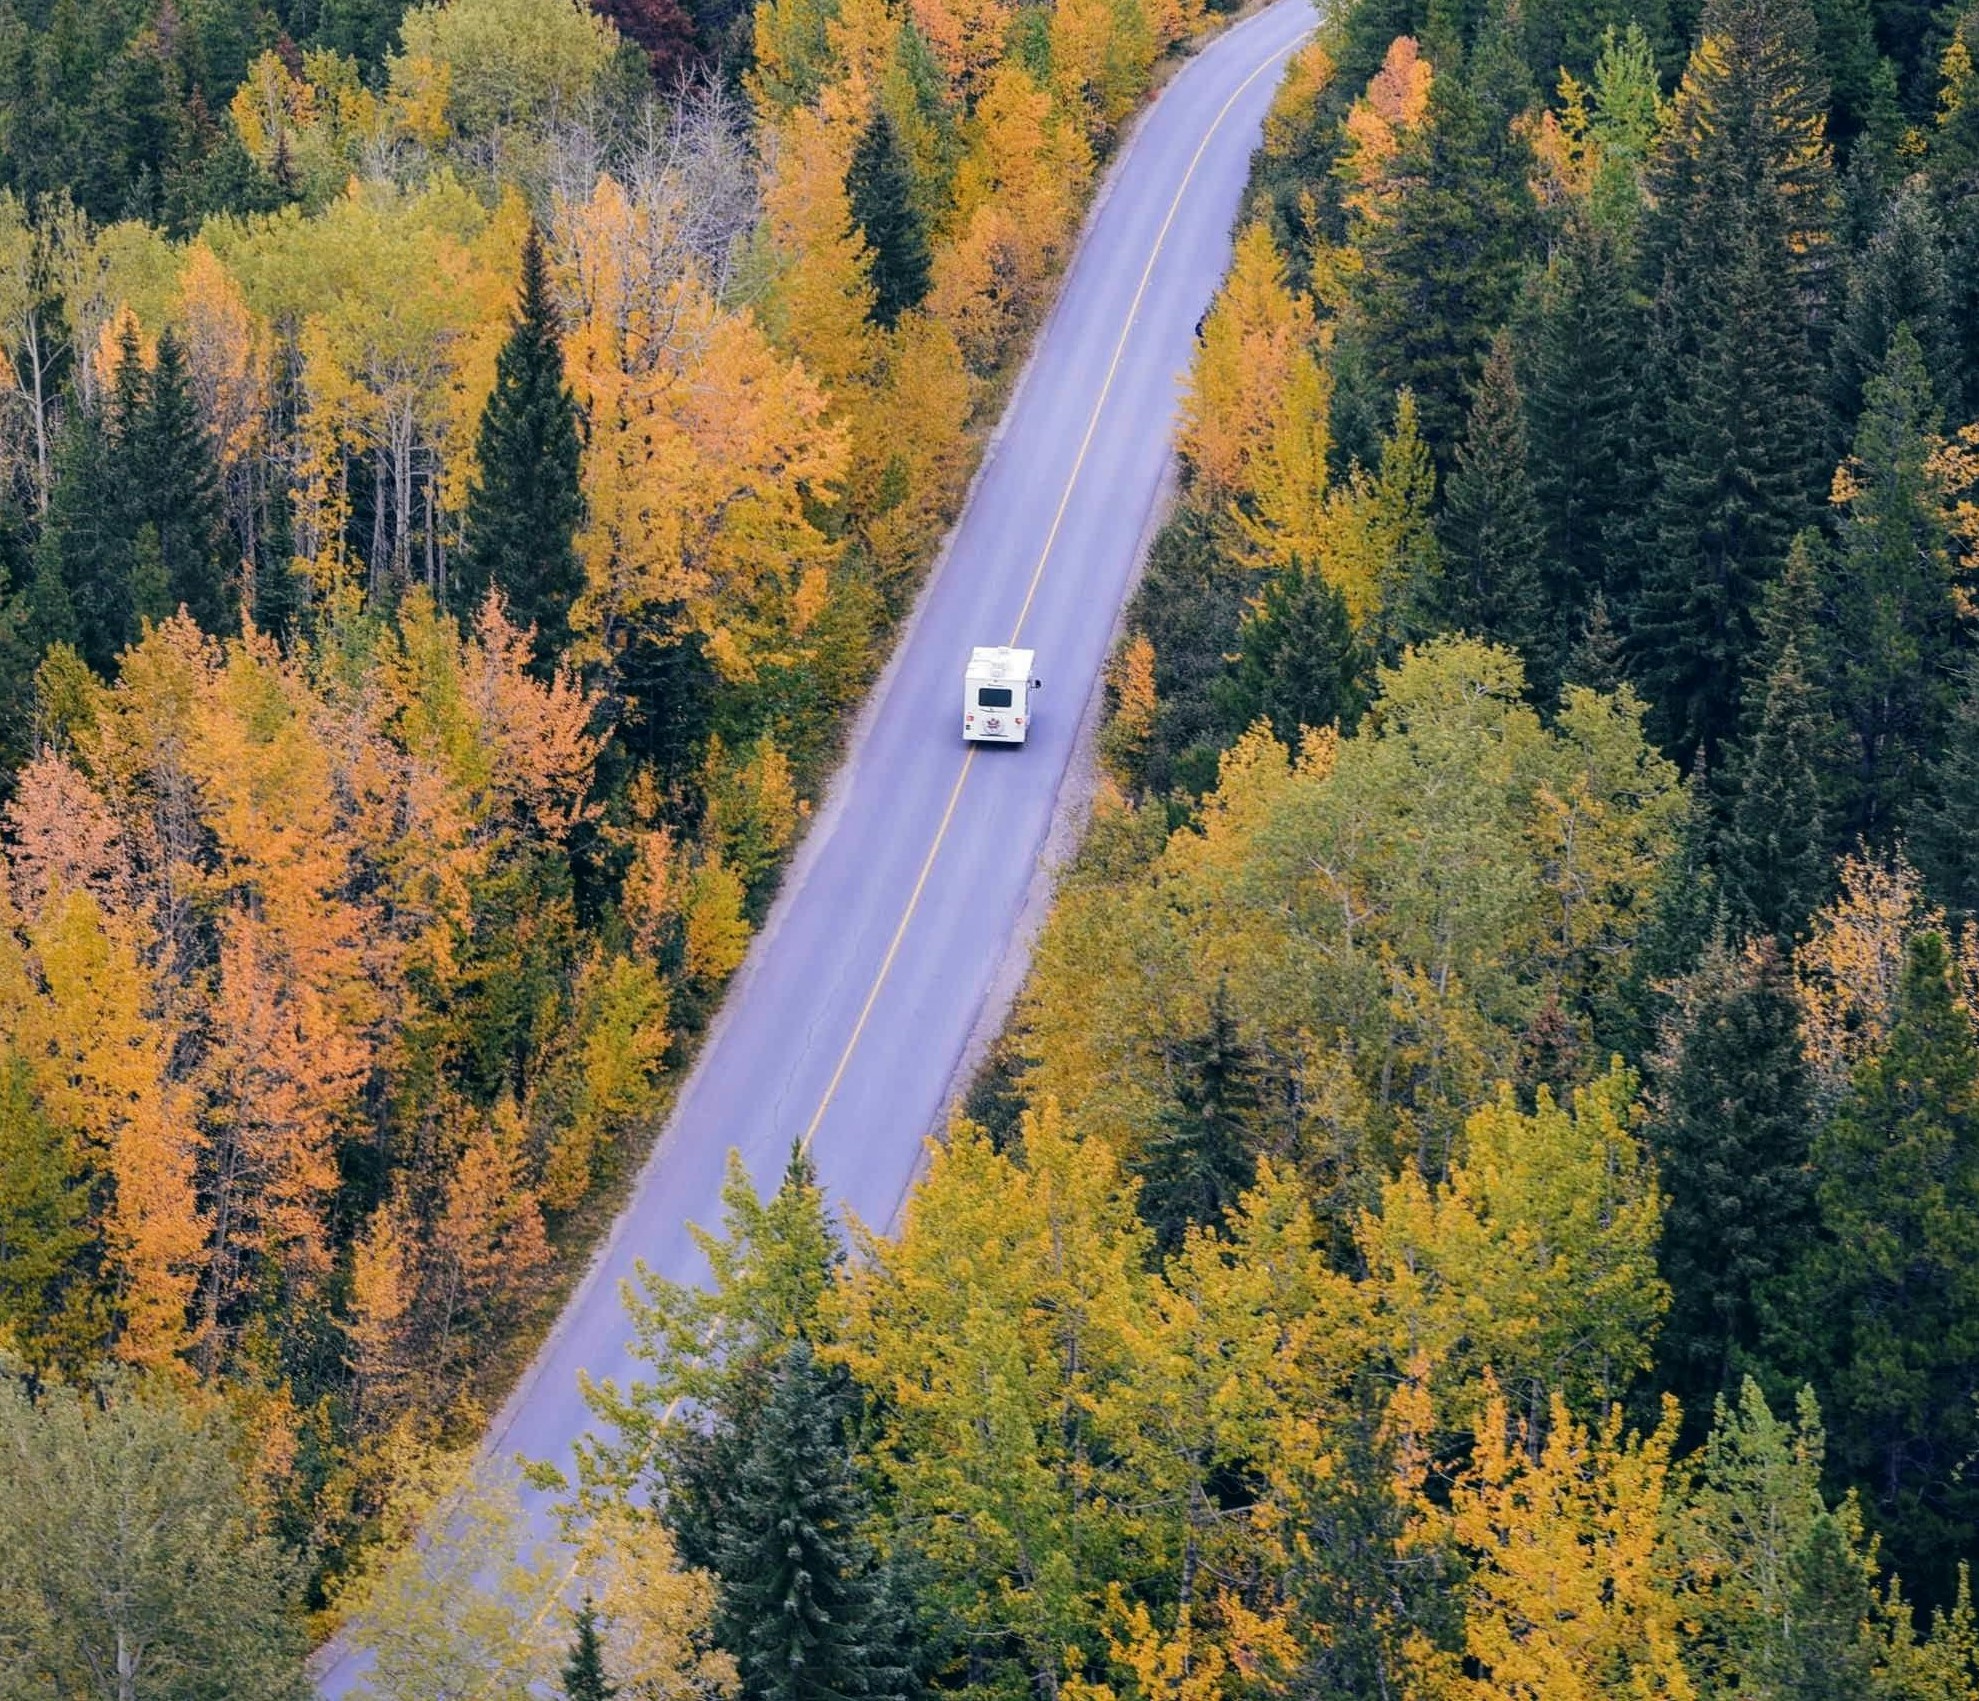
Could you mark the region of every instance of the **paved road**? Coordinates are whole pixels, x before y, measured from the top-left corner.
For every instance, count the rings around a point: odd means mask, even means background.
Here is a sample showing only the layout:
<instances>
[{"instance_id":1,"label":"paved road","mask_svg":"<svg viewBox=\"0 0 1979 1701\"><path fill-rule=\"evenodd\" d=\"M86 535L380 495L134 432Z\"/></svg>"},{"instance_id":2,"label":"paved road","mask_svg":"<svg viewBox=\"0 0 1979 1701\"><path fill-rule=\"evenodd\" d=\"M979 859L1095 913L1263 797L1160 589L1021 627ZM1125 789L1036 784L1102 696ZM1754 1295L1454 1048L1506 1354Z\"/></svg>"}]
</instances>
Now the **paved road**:
<instances>
[{"instance_id":1,"label":"paved road","mask_svg":"<svg viewBox=\"0 0 1979 1701\"><path fill-rule=\"evenodd\" d=\"M821 814L613 1235L488 1439L491 1456L563 1459L588 1422L576 1374L630 1375L619 1287L639 1258L678 1280L705 1273L685 1223L717 1223L725 1154L738 1148L761 1186L774 1185L794 1140L808 1138L824 1185L870 1225L890 1222L913 1176L925 1134L945 1120L945 1094L1015 927L1043 847L1078 728L1169 462L1177 397L1197 321L1228 264L1234 214L1283 59L1314 23L1309 0L1281 0L1211 43L1173 78L1119 162L955 534ZM973 644L1021 642L1036 649L1044 686L1026 747L965 747L959 736L963 665ZM339 1659L321 1679L325 1695L342 1695L358 1677L352 1660Z\"/></svg>"}]
</instances>

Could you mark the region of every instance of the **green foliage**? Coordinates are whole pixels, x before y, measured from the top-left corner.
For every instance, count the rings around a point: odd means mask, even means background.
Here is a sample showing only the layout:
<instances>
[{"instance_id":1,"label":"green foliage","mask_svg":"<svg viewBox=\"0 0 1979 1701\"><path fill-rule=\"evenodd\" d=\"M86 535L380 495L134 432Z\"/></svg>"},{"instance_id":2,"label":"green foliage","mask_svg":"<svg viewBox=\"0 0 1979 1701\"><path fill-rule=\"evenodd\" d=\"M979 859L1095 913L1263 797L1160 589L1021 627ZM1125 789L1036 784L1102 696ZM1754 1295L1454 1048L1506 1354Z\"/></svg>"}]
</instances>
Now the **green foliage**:
<instances>
[{"instance_id":1,"label":"green foliage","mask_svg":"<svg viewBox=\"0 0 1979 1701\"><path fill-rule=\"evenodd\" d=\"M728 1505L714 1542L713 1568L720 1581L719 1637L736 1656L748 1701L885 1701L905 1694L908 1673L896 1643L898 1627L881 1568L861 1528L870 1513L856 1478L844 1431L850 1415L846 1379L819 1366L808 1340L792 1340L770 1369L764 1405L728 1488Z\"/></svg>"},{"instance_id":2,"label":"green foliage","mask_svg":"<svg viewBox=\"0 0 1979 1701\"><path fill-rule=\"evenodd\" d=\"M1958 694L1941 747L1934 759L1927 788L1914 803L1907 843L1935 898L1951 911L1968 918L1979 917L1979 661L1968 660L1961 671Z\"/></svg>"},{"instance_id":3,"label":"green foliage","mask_svg":"<svg viewBox=\"0 0 1979 1701\"><path fill-rule=\"evenodd\" d=\"M565 1701L609 1701L617 1690L606 1677L598 1630L598 1616L593 1600L587 1595L574 1615L574 1634L569 1655L560 1674Z\"/></svg>"},{"instance_id":4,"label":"green foliage","mask_svg":"<svg viewBox=\"0 0 1979 1701\"><path fill-rule=\"evenodd\" d=\"M1699 1415L1760 1358L1762 1307L1805 1240L1814 1216L1808 1166L1815 1117L1808 1072L1800 1051L1799 1014L1787 966L1768 941L1739 956L1716 944L1686 985L1652 1076L1652 1113L1645 1132L1667 1201L1658 1263L1673 1295L1657 1356L1662 1383Z\"/></svg>"},{"instance_id":5,"label":"green foliage","mask_svg":"<svg viewBox=\"0 0 1979 1701\"><path fill-rule=\"evenodd\" d=\"M1557 693L1564 648L1542 595L1544 540L1531 477L1522 399L1514 372L1509 338L1501 336L1494 344L1472 398L1469 419L1447 488L1442 520L1442 612L1447 626L1509 647L1522 655L1535 697L1545 701Z\"/></svg>"},{"instance_id":6,"label":"green foliage","mask_svg":"<svg viewBox=\"0 0 1979 1701\"><path fill-rule=\"evenodd\" d=\"M846 188L853 218L870 251L873 290L872 321L890 330L902 313L920 305L931 283L931 256L923 216L916 198L916 183L912 166L892 117L883 106L876 106L855 147L847 173Z\"/></svg>"},{"instance_id":7,"label":"green foliage","mask_svg":"<svg viewBox=\"0 0 1979 1701\"><path fill-rule=\"evenodd\" d=\"M1882 370L1868 382L1852 455L1840 475L1847 492L1839 546L1830 559L1823 590L1830 622L1825 634L1827 688L1846 740L1846 765L1840 778L1836 825L1847 839L1888 842L1908 800L1921 792L1926 767L1943 736L1958 629L1953 589L1947 502L1929 463L1938 417L1921 350L1907 326L1898 325Z\"/></svg>"},{"instance_id":8,"label":"green foliage","mask_svg":"<svg viewBox=\"0 0 1979 1701\"><path fill-rule=\"evenodd\" d=\"M1351 731L1365 708L1374 663L1354 630L1344 597L1321 576L1296 558L1269 578L1238 629L1237 653L1227 678L1212 689L1232 736L1265 718L1288 740L1300 729L1334 726Z\"/></svg>"},{"instance_id":9,"label":"green foliage","mask_svg":"<svg viewBox=\"0 0 1979 1701\"><path fill-rule=\"evenodd\" d=\"M1804 1367L1824 1393L1833 1435L1832 1465L1837 1481L1859 1488L1903 1573L1927 1593L1949 1596L1953 1561L1965 1553L1976 1493L1959 1465L1979 1442L1979 1407L1972 1398L1971 1369L1979 1360L1979 1038L1955 995L1947 950L1941 936L1926 932L1912 941L1904 966L1895 1022L1883 1047L1857 1069L1847 1097L1816 1140L1813 1153L1821 1231L1776 1302L1773 1350L1789 1366Z\"/></svg>"},{"instance_id":10,"label":"green foliage","mask_svg":"<svg viewBox=\"0 0 1979 1701\"><path fill-rule=\"evenodd\" d=\"M568 642L570 608L584 584L573 541L581 516L579 411L565 380L557 314L540 234L532 225L523 247L518 301L513 327L497 361L495 384L479 424L477 474L463 518L467 543L450 587L456 608L470 615L491 587L500 591L516 624L535 626L538 663L549 667Z\"/></svg>"},{"instance_id":11,"label":"green foliage","mask_svg":"<svg viewBox=\"0 0 1979 1701\"><path fill-rule=\"evenodd\" d=\"M1824 318L1832 169L1821 135L1825 91L1806 51L1813 34L1802 0L1714 0L1651 174L1657 198L1645 254L1657 289L1646 422L1655 477L1639 543L1640 593L1630 624L1638 677L1654 705L1664 746L1688 759L1701 750L1713 759L1738 730L1741 663L1754 647L1764 588L1781 570L1791 538L1811 516L1823 483L1826 427L1818 406L1810 329Z\"/></svg>"},{"instance_id":12,"label":"green foliage","mask_svg":"<svg viewBox=\"0 0 1979 1701\"><path fill-rule=\"evenodd\" d=\"M1220 986L1210 1002L1207 1024L1199 1034L1187 1036L1172 1048L1169 1063L1172 1099L1132 1166L1142 1185L1136 1205L1163 1255L1176 1254L1191 1228L1220 1230L1225 1216L1255 1181L1254 1130L1260 1108L1260 1066L1238 1034L1226 987Z\"/></svg>"},{"instance_id":13,"label":"green foliage","mask_svg":"<svg viewBox=\"0 0 1979 1701\"><path fill-rule=\"evenodd\" d=\"M1410 388L1419 407L1422 433L1440 465L1448 465L1461 431L1464 401L1481 373L1492 338L1513 303L1536 217L1528 184L1531 152L1509 121L1525 106L1531 89L1501 33L1493 31L1464 69L1440 71L1432 86L1427 124L1407 141L1395 169L1400 189L1390 213L1360 236L1366 264L1358 291L1373 354L1390 386Z\"/></svg>"},{"instance_id":14,"label":"green foliage","mask_svg":"<svg viewBox=\"0 0 1979 1701\"><path fill-rule=\"evenodd\" d=\"M294 1565L262 1529L237 1461L241 1438L215 1407L194 1405L172 1387L117 1375L84 1390L46 1382L32 1397L18 1378L0 1378L0 1682L22 1694L53 1693L111 1701L299 1701L310 1692L302 1671L303 1643Z\"/></svg>"},{"instance_id":15,"label":"green foliage","mask_svg":"<svg viewBox=\"0 0 1979 1701\"><path fill-rule=\"evenodd\" d=\"M88 1202L79 1151L73 1136L49 1118L36 1099L25 1059L0 1053L0 1348L35 1363L60 1354L65 1344L62 1312L79 1304L87 1290L77 1261L90 1239L86 1218Z\"/></svg>"}]
</instances>

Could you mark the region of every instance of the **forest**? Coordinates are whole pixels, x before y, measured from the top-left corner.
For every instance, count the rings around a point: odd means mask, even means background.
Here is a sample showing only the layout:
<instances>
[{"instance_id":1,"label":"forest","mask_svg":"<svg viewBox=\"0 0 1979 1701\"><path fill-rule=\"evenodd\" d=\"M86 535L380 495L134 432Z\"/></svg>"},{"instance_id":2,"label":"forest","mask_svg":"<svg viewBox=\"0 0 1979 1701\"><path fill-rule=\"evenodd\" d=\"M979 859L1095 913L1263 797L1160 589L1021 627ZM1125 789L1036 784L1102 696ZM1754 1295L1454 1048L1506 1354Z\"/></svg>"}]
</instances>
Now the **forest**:
<instances>
[{"instance_id":1,"label":"forest","mask_svg":"<svg viewBox=\"0 0 1979 1701\"><path fill-rule=\"evenodd\" d=\"M299 1697L306 1645L344 1622L393 1700L994 1700L1975 1701L1979 1685L1979 653L1979 10L1878 0L1348 0L1288 65L1186 389L1178 492L1110 667L1098 797L1012 1023L888 1239L835 1215L801 1155L767 1200L736 1170L700 1292L651 1277L629 1305L643 1376L586 1388L596 1424L571 1474L537 1466L569 1544L532 1543L513 1490L466 1474L473 1439L640 1157L829 773L840 726L913 598L1120 127L1207 18L1180 0L763 0L753 9L571 0L0 0L0 1359L0 1697Z\"/></svg>"}]
</instances>

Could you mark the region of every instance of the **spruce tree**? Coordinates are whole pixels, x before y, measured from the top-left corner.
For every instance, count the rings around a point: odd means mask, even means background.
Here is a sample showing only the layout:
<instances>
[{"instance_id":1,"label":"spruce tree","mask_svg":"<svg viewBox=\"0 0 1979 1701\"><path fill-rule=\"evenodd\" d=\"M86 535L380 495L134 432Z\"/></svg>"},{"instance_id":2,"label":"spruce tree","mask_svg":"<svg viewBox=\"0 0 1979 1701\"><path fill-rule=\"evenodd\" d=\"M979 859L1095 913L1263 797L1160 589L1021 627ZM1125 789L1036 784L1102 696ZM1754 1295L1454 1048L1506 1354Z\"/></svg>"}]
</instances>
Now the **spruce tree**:
<instances>
[{"instance_id":1,"label":"spruce tree","mask_svg":"<svg viewBox=\"0 0 1979 1701\"><path fill-rule=\"evenodd\" d=\"M617 1689L607 1680L597 1625L597 1612L588 1594L573 1617L574 1638L562 1672L562 1688L567 1701L609 1701Z\"/></svg>"},{"instance_id":2,"label":"spruce tree","mask_svg":"<svg viewBox=\"0 0 1979 1701\"><path fill-rule=\"evenodd\" d=\"M183 607L205 631L222 635L238 627L237 596L225 566L226 534L216 457L199 416L183 349L169 329L159 336L155 364L142 385L142 401L128 427L122 460L130 485L127 500L139 530L150 534L136 565L142 571L153 550L168 612ZM140 586L138 603L150 601Z\"/></svg>"},{"instance_id":3,"label":"spruce tree","mask_svg":"<svg viewBox=\"0 0 1979 1701\"><path fill-rule=\"evenodd\" d=\"M1911 804L1907 836L1908 848L1933 898L1959 921L1979 920L1979 658L1968 658L1961 669L1956 701L1921 795Z\"/></svg>"},{"instance_id":4,"label":"spruce tree","mask_svg":"<svg viewBox=\"0 0 1979 1701\"><path fill-rule=\"evenodd\" d=\"M1541 590L1567 631L1579 633L1597 596L1612 606L1629 601L1633 588L1613 571L1623 553L1613 546L1625 518L1622 471L1630 457L1629 415L1639 356L1637 316L1616 238L1587 218L1571 220L1541 291L1522 370L1533 490L1545 536Z\"/></svg>"},{"instance_id":5,"label":"spruce tree","mask_svg":"<svg viewBox=\"0 0 1979 1701\"><path fill-rule=\"evenodd\" d=\"M1834 727L1821 694L1806 675L1797 641L1790 639L1768 673L1758 722L1735 756L1736 789L1719 847L1719 865L1728 914L1739 928L1791 939L1823 900L1831 883L1828 830L1822 785L1835 753Z\"/></svg>"},{"instance_id":6,"label":"spruce tree","mask_svg":"<svg viewBox=\"0 0 1979 1701\"><path fill-rule=\"evenodd\" d=\"M1814 514L1815 485L1805 432L1805 339L1797 305L1784 296L1761 243L1748 239L1718 301L1701 305L1697 353L1687 363L1663 426L1673 450L1658 462L1660 476L1648 517L1652 551L1641 569L1642 590L1629 627L1636 673L1654 707L1656 728L1666 748L1687 761L1702 751L1715 758L1740 723L1742 675L1759 640L1758 617L1766 588L1782 569L1792 537Z\"/></svg>"},{"instance_id":7,"label":"spruce tree","mask_svg":"<svg viewBox=\"0 0 1979 1701\"><path fill-rule=\"evenodd\" d=\"M737 1464L727 1516L715 1539L713 1561L720 1588L719 1636L737 1661L747 1701L875 1701L904 1694L907 1678L897 1641L897 1623L881 1569L861 1526L868 1513L844 1433L852 1395L842 1375L819 1366L808 1341L791 1343L771 1375L751 1446Z\"/></svg>"},{"instance_id":8,"label":"spruce tree","mask_svg":"<svg viewBox=\"0 0 1979 1701\"><path fill-rule=\"evenodd\" d=\"M1815 337L1825 323L1833 194L1832 162L1821 140L1827 93L1808 53L1816 32L1804 0L1710 0L1704 21L1705 42L1692 56L1652 169L1653 214L1645 223L1645 260L1656 298L1635 451L1656 469L1652 489L1643 493L1633 551L1641 590L1627 620L1636 664L1664 745L1688 761L1700 750L1712 757L1739 726L1741 677L1756 639L1760 598L1825 491L1827 425L1815 396Z\"/></svg>"},{"instance_id":9,"label":"spruce tree","mask_svg":"<svg viewBox=\"0 0 1979 1701\"><path fill-rule=\"evenodd\" d=\"M1437 489L1435 466L1421 434L1414 394L1405 388L1397 394L1393 427L1381 442L1374 492L1374 528L1381 555L1380 604L1372 624L1377 660L1392 666L1406 645L1421 642L1441 630L1443 564L1434 523Z\"/></svg>"},{"instance_id":10,"label":"spruce tree","mask_svg":"<svg viewBox=\"0 0 1979 1701\"><path fill-rule=\"evenodd\" d=\"M1141 1183L1138 1207L1164 1256L1179 1250L1190 1227L1221 1228L1225 1215L1255 1179L1252 1126L1262 1101L1259 1060L1239 1035L1226 986L1220 983L1211 999L1204 1028L1174 1046L1169 1060L1170 1102L1131 1166Z\"/></svg>"},{"instance_id":11,"label":"spruce tree","mask_svg":"<svg viewBox=\"0 0 1979 1701\"><path fill-rule=\"evenodd\" d=\"M1951 286L1941 221L1923 184L1913 181L1902 184L1890 200L1879 226L1849 267L1846 298L1835 336L1835 411L1845 430L1853 428L1861 411L1868 382L1885 367L1898 327L1906 324L1920 348L1938 400L1948 418L1960 418L1959 359L1953 320Z\"/></svg>"},{"instance_id":12,"label":"spruce tree","mask_svg":"<svg viewBox=\"0 0 1979 1701\"><path fill-rule=\"evenodd\" d=\"M582 515L579 410L565 379L559 324L540 234L532 227L523 244L519 297L511 332L498 357L495 384L482 416L477 442L477 472L465 506L463 551L452 572L451 597L458 611L470 614L492 585L507 598L511 620L537 627L537 661L546 665L568 643L568 613L584 583L573 541Z\"/></svg>"},{"instance_id":13,"label":"spruce tree","mask_svg":"<svg viewBox=\"0 0 1979 1701\"><path fill-rule=\"evenodd\" d=\"M55 457L55 478L39 547L51 568L50 582L35 600L52 639L67 635L56 628L68 627L88 665L107 677L114 669L117 655L138 636L139 612L134 603L132 582L134 535L123 500L127 489L104 414L77 406L67 420Z\"/></svg>"},{"instance_id":14,"label":"spruce tree","mask_svg":"<svg viewBox=\"0 0 1979 1701\"><path fill-rule=\"evenodd\" d=\"M1531 88L1499 25L1487 26L1467 67L1437 68L1425 123L1404 145L1393 171L1399 190L1383 217L1359 235L1366 263L1358 281L1372 352L1388 385L1412 389L1424 435L1439 466L1447 469L1462 429L1466 400L1481 371L1494 333L1503 324L1516 294L1538 215L1530 189L1531 149L1513 122L1529 105Z\"/></svg>"},{"instance_id":15,"label":"spruce tree","mask_svg":"<svg viewBox=\"0 0 1979 1701\"><path fill-rule=\"evenodd\" d=\"M1659 1343L1661 1381L1692 1413L1703 1413L1713 1398L1733 1388L1761 1345L1761 1298L1794 1256L1813 1217L1807 1172L1813 1102L1799 1035L1799 1011L1787 965L1770 940L1741 956L1717 943L1686 988L1653 1073L1653 1115L1646 1130L1666 1200L1660 1262L1673 1297Z\"/></svg>"},{"instance_id":16,"label":"spruce tree","mask_svg":"<svg viewBox=\"0 0 1979 1701\"><path fill-rule=\"evenodd\" d=\"M1468 425L1448 486L1440 531L1443 561L1443 612L1448 626L1513 647L1523 655L1534 695L1545 701L1557 691L1566 642L1556 620L1559 611L1543 604L1540 562L1544 541L1531 481L1522 399L1514 372L1509 337L1498 336L1472 398Z\"/></svg>"},{"instance_id":17,"label":"spruce tree","mask_svg":"<svg viewBox=\"0 0 1979 1701\"><path fill-rule=\"evenodd\" d=\"M855 223L870 250L874 298L870 317L881 327L891 329L901 314L921 304L931 284L931 254L924 218L917 203L914 172L893 120L884 107L877 104L852 154L845 184Z\"/></svg>"},{"instance_id":18,"label":"spruce tree","mask_svg":"<svg viewBox=\"0 0 1979 1701\"><path fill-rule=\"evenodd\" d=\"M1845 479L1849 492L1838 547L1829 554L1826 684L1848 741L1836 825L1845 838L1885 844L1922 790L1926 768L1941 738L1952 703L1951 681L1959 623L1954 593L1946 497L1930 464L1938 417L1919 347L1906 326L1898 325L1882 372L1870 380Z\"/></svg>"},{"instance_id":19,"label":"spruce tree","mask_svg":"<svg viewBox=\"0 0 1979 1701\"><path fill-rule=\"evenodd\" d=\"M1295 558L1268 581L1239 628L1237 652L1228 677L1219 683L1218 699L1227 730L1235 737L1265 716L1282 739L1292 740L1300 729L1336 726L1352 731L1367 704L1373 660L1356 635L1344 597L1319 573Z\"/></svg>"},{"instance_id":20,"label":"spruce tree","mask_svg":"<svg viewBox=\"0 0 1979 1701\"><path fill-rule=\"evenodd\" d=\"M1979 1513L1979 1487L1966 1464L1979 1448L1979 1123L1979 1040L1958 995L1950 956L1943 937L1927 931L1910 941L1893 1026L1880 1052L1858 1067L1848 1094L1814 1144L1820 1230L1771 1312L1776 1352L1815 1381L1830 1419L1833 1463L1840 1482L1860 1488L1905 1583L1926 1599L1947 1599Z\"/></svg>"}]
</instances>

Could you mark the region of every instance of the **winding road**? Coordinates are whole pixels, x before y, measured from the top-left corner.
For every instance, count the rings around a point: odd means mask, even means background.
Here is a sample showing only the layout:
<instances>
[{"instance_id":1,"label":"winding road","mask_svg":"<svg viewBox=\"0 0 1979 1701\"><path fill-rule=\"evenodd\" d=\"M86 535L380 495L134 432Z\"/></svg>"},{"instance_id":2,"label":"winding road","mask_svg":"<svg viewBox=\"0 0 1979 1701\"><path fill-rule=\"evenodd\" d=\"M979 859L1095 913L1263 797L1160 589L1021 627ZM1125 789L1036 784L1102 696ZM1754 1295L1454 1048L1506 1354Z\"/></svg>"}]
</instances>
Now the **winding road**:
<instances>
[{"instance_id":1,"label":"winding road","mask_svg":"<svg viewBox=\"0 0 1979 1701\"><path fill-rule=\"evenodd\" d=\"M892 1223L915 1174L925 1135L942 1124L960 1057L994 993L1008 993L1021 926L1091 695L1170 466L1175 412L1197 322L1227 266L1240 195L1283 62L1315 23L1310 0L1279 0L1216 38L1182 67L1141 120L1117 161L950 541L859 724L851 749L621 1217L487 1438L488 1457L563 1460L588 1423L577 1374L632 1375L620 1289L640 1259L679 1281L706 1274L686 1223L717 1223L726 1154L738 1149L761 1188L774 1185L795 1140L808 1144L828 1193L872 1226ZM1038 651L1034 726L1024 747L965 747L959 735L963 666L974 644L1021 643ZM362 1677L358 1659L331 1649L318 1681L324 1696L343 1696Z\"/></svg>"}]
</instances>

